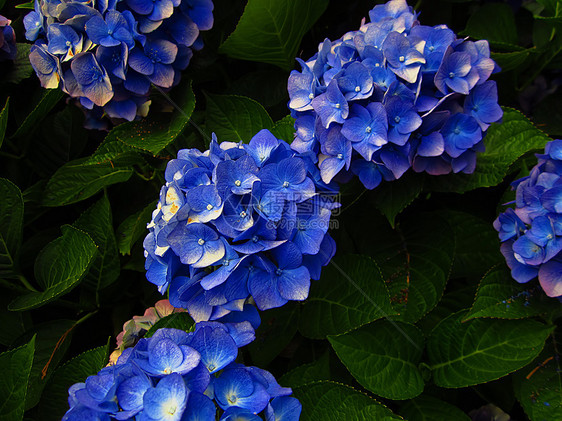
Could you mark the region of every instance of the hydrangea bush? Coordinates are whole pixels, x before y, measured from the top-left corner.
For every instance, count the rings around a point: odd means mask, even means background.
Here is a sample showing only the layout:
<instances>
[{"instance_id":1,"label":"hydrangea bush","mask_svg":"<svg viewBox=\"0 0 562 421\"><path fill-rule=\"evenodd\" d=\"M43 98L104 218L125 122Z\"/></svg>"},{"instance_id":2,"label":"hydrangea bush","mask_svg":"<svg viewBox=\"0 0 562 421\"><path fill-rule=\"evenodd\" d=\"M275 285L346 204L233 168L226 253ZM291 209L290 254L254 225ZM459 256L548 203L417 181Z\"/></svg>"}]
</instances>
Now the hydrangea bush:
<instances>
[{"instance_id":1,"label":"hydrangea bush","mask_svg":"<svg viewBox=\"0 0 562 421\"><path fill-rule=\"evenodd\" d=\"M245 300L251 295L260 311L282 306L290 300L302 301L308 297L311 279L319 279L322 266L327 265L335 251L334 241L327 232L332 209L340 205L334 202L337 187L324 184L310 155L295 153L286 142L278 139L268 130L262 130L253 137L248 144L212 141L209 150L203 153L196 149L180 150L177 157L168 163L165 172L166 184L160 192L160 199L148 225L149 233L144 241L147 277L163 293L168 290L172 306L185 308L195 320L214 320L233 310L242 310Z\"/></svg>"},{"instance_id":2,"label":"hydrangea bush","mask_svg":"<svg viewBox=\"0 0 562 421\"><path fill-rule=\"evenodd\" d=\"M213 4L211 0L92 0L85 1L35 0L35 10L26 15L24 19L27 40L35 42L28 57L43 87L51 89L60 88L71 97L79 99L81 105L95 116L105 113L110 117L132 121L138 116L146 116L150 103L149 96L151 84L164 89L177 85L195 50L202 48L201 31L209 30L213 24Z\"/></svg>"},{"instance_id":3,"label":"hydrangea bush","mask_svg":"<svg viewBox=\"0 0 562 421\"><path fill-rule=\"evenodd\" d=\"M511 271L512 276L517 282L525 283L537 277L543 290L550 297L562 297L562 238L562 229L560 225L562 209L562 192L559 181L562 170L562 140L554 140L546 145L544 154L537 155L538 162L531 170L529 175L511 183L516 192L515 209L509 208L494 221L494 227L499 233L499 238L502 243L501 250Z\"/></svg>"},{"instance_id":4,"label":"hydrangea bush","mask_svg":"<svg viewBox=\"0 0 562 421\"><path fill-rule=\"evenodd\" d=\"M438 0L414 4L401 0L368 4L356 2L245 0L44 0L15 6L0 0L0 12L11 20L0 20L0 53L9 45L10 59L0 65L0 299L5 304L0 313L0 419L13 420L327 420L546 420L562 418L559 329L560 321L559 172L562 140L558 118L561 53L560 12L552 1L488 2ZM103 114L128 120L106 132L83 129ZM73 105L78 101L88 110L86 116Z\"/></svg>"},{"instance_id":5,"label":"hydrangea bush","mask_svg":"<svg viewBox=\"0 0 562 421\"><path fill-rule=\"evenodd\" d=\"M344 181L349 173L356 174L367 189L374 189L383 180L399 179L409 168L434 175L463 172L470 174L475 170L476 153L484 150L483 138L490 124L501 119L502 111L499 106L496 82L487 79L497 69L486 40L475 41L459 38L445 25L429 26L421 25L411 7L403 0L394 0L373 8L369 13L370 23L363 21L359 30L348 32L336 41L324 40L315 55L307 61L299 60L302 70L291 72L288 83L290 99L289 106L295 119L296 138L291 147L300 152L312 151L318 157L322 180L329 182L338 175Z\"/></svg>"}]
</instances>

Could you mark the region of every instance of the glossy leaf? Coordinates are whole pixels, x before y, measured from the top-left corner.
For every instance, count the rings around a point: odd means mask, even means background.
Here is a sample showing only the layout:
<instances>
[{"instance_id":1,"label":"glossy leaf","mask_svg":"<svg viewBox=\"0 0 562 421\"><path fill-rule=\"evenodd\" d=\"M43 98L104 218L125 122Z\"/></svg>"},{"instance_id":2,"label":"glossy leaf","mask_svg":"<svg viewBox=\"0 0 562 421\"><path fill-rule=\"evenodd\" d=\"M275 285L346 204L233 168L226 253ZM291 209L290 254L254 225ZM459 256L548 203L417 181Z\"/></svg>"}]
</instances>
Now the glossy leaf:
<instances>
[{"instance_id":1,"label":"glossy leaf","mask_svg":"<svg viewBox=\"0 0 562 421\"><path fill-rule=\"evenodd\" d=\"M375 262L367 257L355 255L349 255L333 260L322 272L321 281L313 281L309 295L302 310L299 329L303 335L313 338L323 338L329 335L337 335L384 317L395 314L391 306L387 289L381 275L380 270Z\"/></svg>"},{"instance_id":2,"label":"glossy leaf","mask_svg":"<svg viewBox=\"0 0 562 421\"><path fill-rule=\"evenodd\" d=\"M9 305L9 309L15 311L26 310L42 306L60 296L67 293L77 285L84 277L97 252L97 247L88 234L71 226L62 226L63 235L48 244L39 254L35 263L35 278L44 290L39 292L34 292L18 297Z\"/></svg>"},{"instance_id":3,"label":"glossy leaf","mask_svg":"<svg viewBox=\"0 0 562 421\"><path fill-rule=\"evenodd\" d=\"M451 388L465 387L486 382L500 378L524 366L534 359L541 351L548 336L554 328L533 320L474 319L463 323L462 320L466 317L467 311L462 311L451 315L439 323L430 334L427 344L427 352L435 384L442 387Z\"/></svg>"},{"instance_id":4,"label":"glossy leaf","mask_svg":"<svg viewBox=\"0 0 562 421\"><path fill-rule=\"evenodd\" d=\"M271 131L277 138L285 141L290 144L294 140L295 134L295 129L294 127L295 119L289 115L276 122L271 129Z\"/></svg>"},{"instance_id":5,"label":"glossy leaf","mask_svg":"<svg viewBox=\"0 0 562 421\"><path fill-rule=\"evenodd\" d=\"M402 415L409 421L448 421L452 420L459 421L469 421L472 419L458 408L446 402L429 395L423 395L409 401L401 408L400 413Z\"/></svg>"},{"instance_id":6,"label":"glossy leaf","mask_svg":"<svg viewBox=\"0 0 562 421\"><path fill-rule=\"evenodd\" d=\"M366 421L370 421L375 420L380 421L401 420L401 417L391 412L387 407L368 396L356 390L349 386L338 383L326 381L308 384L294 389L294 396L299 399L303 407L303 411L301 415L301 420L314 421L339 421L343 420Z\"/></svg>"},{"instance_id":7,"label":"glossy leaf","mask_svg":"<svg viewBox=\"0 0 562 421\"><path fill-rule=\"evenodd\" d=\"M107 162L98 164L86 164L85 159L83 158L68 163L63 166L51 177L46 186L44 194L43 203L46 206L60 206L75 203L87 199L105 187L113 184L127 181L133 174L132 168L125 166L124 167L114 166L111 162Z\"/></svg>"},{"instance_id":8,"label":"glossy leaf","mask_svg":"<svg viewBox=\"0 0 562 421\"><path fill-rule=\"evenodd\" d=\"M424 382L418 367L422 354L424 342L423 333L413 325L389 320L380 320L340 336L329 336L328 338L337 355L355 378L363 387L380 396L397 400L413 398L421 394L424 388Z\"/></svg>"},{"instance_id":9,"label":"glossy leaf","mask_svg":"<svg viewBox=\"0 0 562 421\"><path fill-rule=\"evenodd\" d=\"M15 138L22 137L30 135L37 127L40 122L49 112L65 95L60 89L49 89L43 91L42 95L34 109L29 113L24 121L19 125L17 131L10 137Z\"/></svg>"},{"instance_id":10,"label":"glossy leaf","mask_svg":"<svg viewBox=\"0 0 562 421\"><path fill-rule=\"evenodd\" d=\"M519 401L526 413L532 421L552 420L562 419L562 368L560 364L558 351L551 341L545 348L535 361L513 375L514 390Z\"/></svg>"},{"instance_id":11,"label":"glossy leaf","mask_svg":"<svg viewBox=\"0 0 562 421\"><path fill-rule=\"evenodd\" d=\"M24 211L24 204L22 194L18 187L7 179L0 179L0 211L0 278L12 278L17 276L16 271L16 259L21 242Z\"/></svg>"},{"instance_id":12,"label":"glossy leaf","mask_svg":"<svg viewBox=\"0 0 562 421\"><path fill-rule=\"evenodd\" d=\"M150 204L138 212L126 218L119 226L116 233L117 241L120 253L123 255L129 255L133 246L139 239L147 234L147 230L146 226L150 222L152 213L156 207L156 202L151 202Z\"/></svg>"},{"instance_id":13,"label":"glossy leaf","mask_svg":"<svg viewBox=\"0 0 562 421\"><path fill-rule=\"evenodd\" d=\"M419 196L423 189L423 178L420 174L416 174L412 172L409 172L398 180L391 183L384 183L376 188L374 201L375 205L388 220L392 227L394 228L396 216L415 200Z\"/></svg>"},{"instance_id":14,"label":"glossy leaf","mask_svg":"<svg viewBox=\"0 0 562 421\"><path fill-rule=\"evenodd\" d=\"M39 406L39 411L44 421L51 421L60 420L64 414L69 409L68 402L68 389L73 383L84 382L87 377L95 374L106 365L108 359L109 343L107 345L87 351L77 356L57 369L52 376L43 393Z\"/></svg>"},{"instance_id":15,"label":"glossy leaf","mask_svg":"<svg viewBox=\"0 0 562 421\"><path fill-rule=\"evenodd\" d=\"M29 60L29 56L31 44L27 43L16 43L17 49L16 57L11 68L3 82L17 84L26 79L30 77L34 72L34 71Z\"/></svg>"},{"instance_id":16,"label":"glossy leaf","mask_svg":"<svg viewBox=\"0 0 562 421\"><path fill-rule=\"evenodd\" d=\"M287 387L295 388L300 386L325 380L330 380L330 358L329 360L330 353L326 352L322 356L312 363L302 365L286 373L279 379L279 383Z\"/></svg>"},{"instance_id":17,"label":"glossy leaf","mask_svg":"<svg viewBox=\"0 0 562 421\"><path fill-rule=\"evenodd\" d=\"M93 287L96 291L105 287L111 284L118 278L120 271L120 264L115 236L113 228L111 208L107 196L103 195L101 199L84 212L73 225L75 227L87 233L92 239L97 246L98 252L86 276L85 281Z\"/></svg>"},{"instance_id":18,"label":"glossy leaf","mask_svg":"<svg viewBox=\"0 0 562 421\"><path fill-rule=\"evenodd\" d=\"M471 15L468 21L466 28L461 34L468 35L477 39L486 39L492 43L518 45L518 38L514 15L510 6L506 4L501 4L496 3L492 4L485 4Z\"/></svg>"},{"instance_id":19,"label":"glossy leaf","mask_svg":"<svg viewBox=\"0 0 562 421\"><path fill-rule=\"evenodd\" d=\"M322 14L328 5L328 0L290 0L282 2L271 0L249 0L242 16L235 30L220 47L219 51L233 58L268 63L278 66L285 70L290 70L293 66L295 57L303 36Z\"/></svg>"},{"instance_id":20,"label":"glossy leaf","mask_svg":"<svg viewBox=\"0 0 562 421\"><path fill-rule=\"evenodd\" d=\"M510 166L519 158L529 152L541 150L551 138L534 126L522 113L516 110L504 107L504 114L502 124L494 123L489 129L484 141L486 151L478 155L476 168L473 174L457 174L440 177L428 178L433 189L439 191L448 191L460 193L482 187L490 187L499 184L509 172Z\"/></svg>"},{"instance_id":21,"label":"glossy leaf","mask_svg":"<svg viewBox=\"0 0 562 421\"><path fill-rule=\"evenodd\" d=\"M560 302L556 299L547 297L537 283L533 282L525 284L520 284L514 281L508 268L501 264L489 271L483 278L480 283L474 303L464 320L469 320L475 318L491 317L505 319L518 319L531 317L557 310L560 306Z\"/></svg>"},{"instance_id":22,"label":"glossy leaf","mask_svg":"<svg viewBox=\"0 0 562 421\"><path fill-rule=\"evenodd\" d=\"M0 418L4 421L19 421L23 420L25 402L26 398L27 385L32 365L35 345L35 338L33 337L27 344L15 349L0 354L0 367L2 371L2 375L0 378Z\"/></svg>"},{"instance_id":23,"label":"glossy leaf","mask_svg":"<svg viewBox=\"0 0 562 421\"><path fill-rule=\"evenodd\" d=\"M174 313L162 318L155 323L146 333L143 337L147 338L151 337L158 329L163 328L171 328L183 330L188 332L193 330L195 322L193 320L187 313L183 312Z\"/></svg>"},{"instance_id":24,"label":"glossy leaf","mask_svg":"<svg viewBox=\"0 0 562 421\"><path fill-rule=\"evenodd\" d=\"M231 95L207 95L206 126L208 132L216 134L219 142L228 141L236 142L240 141L247 142L257 133L263 129L271 129L273 125L271 118L262 106L254 100L246 97Z\"/></svg>"}]
</instances>

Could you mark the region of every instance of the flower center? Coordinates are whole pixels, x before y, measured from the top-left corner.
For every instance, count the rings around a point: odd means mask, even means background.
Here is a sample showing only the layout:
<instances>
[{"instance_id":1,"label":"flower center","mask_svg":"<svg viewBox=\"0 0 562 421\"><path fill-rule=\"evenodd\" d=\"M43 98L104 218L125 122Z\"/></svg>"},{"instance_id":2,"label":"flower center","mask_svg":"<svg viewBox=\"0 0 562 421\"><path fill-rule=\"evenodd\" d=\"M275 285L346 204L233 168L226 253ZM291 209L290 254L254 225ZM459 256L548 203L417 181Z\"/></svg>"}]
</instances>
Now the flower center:
<instances>
[{"instance_id":1,"label":"flower center","mask_svg":"<svg viewBox=\"0 0 562 421\"><path fill-rule=\"evenodd\" d=\"M205 244L205 240L201 238L198 240L198 244L201 246L203 246Z\"/></svg>"},{"instance_id":2,"label":"flower center","mask_svg":"<svg viewBox=\"0 0 562 421\"><path fill-rule=\"evenodd\" d=\"M372 129L370 126L367 126L365 130L366 133L371 133Z\"/></svg>"},{"instance_id":3,"label":"flower center","mask_svg":"<svg viewBox=\"0 0 562 421\"><path fill-rule=\"evenodd\" d=\"M337 158L341 160L342 158L343 160L343 154L339 153L337 156Z\"/></svg>"},{"instance_id":4,"label":"flower center","mask_svg":"<svg viewBox=\"0 0 562 421\"><path fill-rule=\"evenodd\" d=\"M256 243L260 240L259 239L257 236L253 236L252 239L253 242Z\"/></svg>"},{"instance_id":5,"label":"flower center","mask_svg":"<svg viewBox=\"0 0 562 421\"><path fill-rule=\"evenodd\" d=\"M401 119L400 116L395 116L394 121L396 122L394 123L399 123Z\"/></svg>"},{"instance_id":6,"label":"flower center","mask_svg":"<svg viewBox=\"0 0 562 421\"><path fill-rule=\"evenodd\" d=\"M227 399L230 404L234 405L236 403L237 399L238 398L234 395L232 395L227 398Z\"/></svg>"},{"instance_id":7,"label":"flower center","mask_svg":"<svg viewBox=\"0 0 562 421\"><path fill-rule=\"evenodd\" d=\"M276 275L279 276L283 273L282 269L278 268L276 271Z\"/></svg>"},{"instance_id":8,"label":"flower center","mask_svg":"<svg viewBox=\"0 0 562 421\"><path fill-rule=\"evenodd\" d=\"M358 86L355 87L355 92L360 92L361 88Z\"/></svg>"},{"instance_id":9,"label":"flower center","mask_svg":"<svg viewBox=\"0 0 562 421\"><path fill-rule=\"evenodd\" d=\"M451 79L455 77L455 73L454 72L450 72L449 74L449 78L451 78Z\"/></svg>"},{"instance_id":10,"label":"flower center","mask_svg":"<svg viewBox=\"0 0 562 421\"><path fill-rule=\"evenodd\" d=\"M310 93L308 97L310 98L308 99L313 99L314 98L314 94L312 93Z\"/></svg>"},{"instance_id":11,"label":"flower center","mask_svg":"<svg viewBox=\"0 0 562 421\"><path fill-rule=\"evenodd\" d=\"M237 180L233 183L238 187L242 186L241 185L241 181L240 180Z\"/></svg>"},{"instance_id":12,"label":"flower center","mask_svg":"<svg viewBox=\"0 0 562 421\"><path fill-rule=\"evenodd\" d=\"M209 211L213 209L213 205L209 204L207 206L207 210L209 210Z\"/></svg>"},{"instance_id":13,"label":"flower center","mask_svg":"<svg viewBox=\"0 0 562 421\"><path fill-rule=\"evenodd\" d=\"M241 212L240 213L240 217L245 218L247 215L248 214L244 211L243 211Z\"/></svg>"},{"instance_id":14,"label":"flower center","mask_svg":"<svg viewBox=\"0 0 562 421\"><path fill-rule=\"evenodd\" d=\"M459 132L461 132L459 128L455 128L454 133L457 135L461 133Z\"/></svg>"},{"instance_id":15,"label":"flower center","mask_svg":"<svg viewBox=\"0 0 562 421\"><path fill-rule=\"evenodd\" d=\"M431 46L427 49L431 52L433 52L435 48L434 46Z\"/></svg>"},{"instance_id":16,"label":"flower center","mask_svg":"<svg viewBox=\"0 0 562 421\"><path fill-rule=\"evenodd\" d=\"M282 185L284 188L290 187L289 186L290 183L288 181L284 181Z\"/></svg>"},{"instance_id":17,"label":"flower center","mask_svg":"<svg viewBox=\"0 0 562 421\"><path fill-rule=\"evenodd\" d=\"M336 102L335 107L336 109L340 109L341 108L341 104L337 103Z\"/></svg>"},{"instance_id":18,"label":"flower center","mask_svg":"<svg viewBox=\"0 0 562 421\"><path fill-rule=\"evenodd\" d=\"M405 57L404 56L400 56L399 59L400 62L404 62L405 61Z\"/></svg>"}]
</instances>

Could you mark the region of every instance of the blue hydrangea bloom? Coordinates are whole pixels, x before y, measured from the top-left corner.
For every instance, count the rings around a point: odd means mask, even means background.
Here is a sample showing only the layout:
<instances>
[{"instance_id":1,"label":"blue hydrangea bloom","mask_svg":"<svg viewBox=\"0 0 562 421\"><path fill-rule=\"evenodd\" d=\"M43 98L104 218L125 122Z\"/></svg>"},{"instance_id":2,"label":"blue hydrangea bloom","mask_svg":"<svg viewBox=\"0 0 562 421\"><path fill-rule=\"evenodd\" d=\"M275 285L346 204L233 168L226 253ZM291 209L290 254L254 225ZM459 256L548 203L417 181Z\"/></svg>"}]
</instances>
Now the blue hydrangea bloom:
<instances>
[{"instance_id":1,"label":"blue hydrangea bloom","mask_svg":"<svg viewBox=\"0 0 562 421\"><path fill-rule=\"evenodd\" d=\"M15 33L13 29L10 25L12 21L8 19L1 15L0 16L0 61L13 60L15 59L17 51Z\"/></svg>"},{"instance_id":2,"label":"blue hydrangea bloom","mask_svg":"<svg viewBox=\"0 0 562 421\"><path fill-rule=\"evenodd\" d=\"M23 18L27 40L36 42L30 51L30 61L44 88L53 89L60 87L85 109L89 121L99 120L104 114L113 119L124 119L130 121L146 115L150 104L149 93L151 84L167 89L179 84L181 73L188 65L194 49L200 49L202 44L200 32L211 28L213 23L213 4L211 0L111 0L107 1L57 0L35 1L35 9ZM11 28L0 17L0 29L4 35L0 39L0 61L5 53L11 55L15 54L15 45Z\"/></svg>"},{"instance_id":3,"label":"blue hydrangea bloom","mask_svg":"<svg viewBox=\"0 0 562 421\"><path fill-rule=\"evenodd\" d=\"M237 314L244 321L197 323L190 332L166 328L158 329L151 338L143 338L132 348L126 349L114 365L107 366L95 375L88 377L84 383L77 383L69 388L69 409L63 417L63 421L104 420L175 420L179 421L248 419L259 420L283 419L289 421L298 421L302 407L299 401L291 396L292 390L280 386L271 373L256 367L248 367L235 362L239 348L251 342L255 338L253 327L244 317L248 312Z\"/></svg>"},{"instance_id":4,"label":"blue hydrangea bloom","mask_svg":"<svg viewBox=\"0 0 562 421\"><path fill-rule=\"evenodd\" d=\"M553 297L562 297L562 205L562 191L560 187L562 170L562 140L553 140L546 145L544 154L537 155L538 163L531 170L529 176L516 181L512 184L516 192L515 208L509 208L493 222L502 242L501 249L514 279L522 284L538 277L541 286L547 295Z\"/></svg>"},{"instance_id":5,"label":"blue hydrangea bloom","mask_svg":"<svg viewBox=\"0 0 562 421\"><path fill-rule=\"evenodd\" d=\"M171 305L186 309L196 321L217 320L232 312L243 311L246 300L252 297L260 310L282 306L290 300L304 301L308 296L311 280L320 278L320 266L327 265L334 253L334 248L327 232L332 209L340 205L334 202L335 187L324 184L330 181L316 166L309 154L296 152L268 131L262 130L252 138L248 144L212 141L209 150L203 153L193 149L179 151L177 158L170 161L165 172L166 184L162 189L158 205L148 226L149 232L144 242L147 277L164 294L168 289ZM340 134L331 146L329 141L324 148L326 155L322 165L350 165L352 143ZM370 142L377 144L381 140L375 136ZM376 109L368 112L379 113L385 111Z\"/></svg>"},{"instance_id":6,"label":"blue hydrangea bloom","mask_svg":"<svg viewBox=\"0 0 562 421\"><path fill-rule=\"evenodd\" d=\"M409 169L436 175L454 172L470 173L474 171L477 153L483 150L483 139L490 124L501 120L502 111L498 104L496 82L487 80L497 67L491 58L487 41L460 40L446 25L428 26L421 25L412 9L405 0L392 0L374 7L369 13L370 22L363 22L359 30L348 32L336 41L324 40L319 46L318 53L306 61L298 59L301 69L292 71L288 81L289 107L295 120L296 137L291 146L297 152L311 152L319 156L319 167L323 181L345 181L355 174L368 189L376 188L382 180L398 179Z\"/></svg>"}]
</instances>

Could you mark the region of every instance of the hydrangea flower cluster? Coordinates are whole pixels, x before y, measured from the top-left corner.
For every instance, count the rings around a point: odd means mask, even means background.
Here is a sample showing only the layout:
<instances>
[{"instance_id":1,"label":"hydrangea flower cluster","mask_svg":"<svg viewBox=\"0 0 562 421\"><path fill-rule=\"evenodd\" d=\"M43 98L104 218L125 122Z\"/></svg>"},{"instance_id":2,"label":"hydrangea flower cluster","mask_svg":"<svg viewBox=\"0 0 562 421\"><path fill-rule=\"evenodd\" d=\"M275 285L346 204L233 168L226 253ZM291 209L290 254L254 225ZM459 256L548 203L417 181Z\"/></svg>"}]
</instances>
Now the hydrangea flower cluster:
<instances>
[{"instance_id":1,"label":"hydrangea flower cluster","mask_svg":"<svg viewBox=\"0 0 562 421\"><path fill-rule=\"evenodd\" d=\"M203 153L195 149L182 150L168 163L165 173L166 185L161 189L160 200L148 226L149 232L144 242L147 277L163 293L169 288L170 304L186 309L195 320L215 320L234 310L241 311L246 299L251 296L260 310L282 306L290 300L303 300L307 298L311 279L319 279L321 266L327 264L335 252L334 240L327 234L332 209L340 205L334 201L335 188L322 182L319 172L310 154L297 153L267 130L262 130L251 139L249 144L212 141L209 150Z\"/></svg>"},{"instance_id":2,"label":"hydrangea flower cluster","mask_svg":"<svg viewBox=\"0 0 562 421\"><path fill-rule=\"evenodd\" d=\"M179 308L174 308L167 299L158 301L153 307L146 309L143 316L133 316L133 319L129 320L123 324L123 330L117 336L116 340L117 344L117 349L109 356L110 364L114 364L125 349L133 346L142 336L145 333L161 319L174 313L183 312L186 310Z\"/></svg>"},{"instance_id":3,"label":"hydrangea flower cluster","mask_svg":"<svg viewBox=\"0 0 562 421\"><path fill-rule=\"evenodd\" d=\"M453 172L471 173L475 170L476 153L484 149L482 140L489 125L501 119L502 111L498 104L496 83L488 80L496 66L490 55L488 42L460 39L445 25L430 27L419 24L416 15L404 0L392 0L369 11L370 23L363 22L359 30L350 32L333 42L327 39L320 44L318 53L306 62L297 58L303 70L292 72L288 82L289 106L295 119L296 135L291 147L300 153L311 151L317 156L323 182L330 182L337 174L342 181L355 174L368 189L375 188L381 181L399 179L411 166L414 171L438 175Z\"/></svg>"},{"instance_id":4,"label":"hydrangea flower cluster","mask_svg":"<svg viewBox=\"0 0 562 421\"><path fill-rule=\"evenodd\" d=\"M203 47L199 32L212 28L213 21L213 4L211 0L35 0L35 10L24 17L27 39L35 42L30 51L30 61L43 87L53 89L61 86L64 92L79 100L82 106L96 114L102 114L102 109L110 117L132 120L147 113L150 102L148 98L151 84L163 88L169 88L179 83L181 71L187 67L194 50Z\"/></svg>"},{"instance_id":5,"label":"hydrangea flower cluster","mask_svg":"<svg viewBox=\"0 0 562 421\"><path fill-rule=\"evenodd\" d=\"M549 297L562 297L562 140L553 140L546 145L544 154L538 155L538 164L532 168L529 176L515 181L512 185L516 190L515 209L509 208L493 222L502 243L501 250L515 280L520 283L528 282L538 276L541 287Z\"/></svg>"},{"instance_id":6,"label":"hydrangea flower cluster","mask_svg":"<svg viewBox=\"0 0 562 421\"><path fill-rule=\"evenodd\" d=\"M12 21L1 15L0 16L0 61L14 60L16 56L17 50L15 35L15 33L11 26L11 22Z\"/></svg>"},{"instance_id":7,"label":"hydrangea flower cluster","mask_svg":"<svg viewBox=\"0 0 562 421\"><path fill-rule=\"evenodd\" d=\"M263 420L261 414L269 420L281 419L289 421L298 420L301 410L301 403L291 395L291 388L281 387L270 373L264 370L235 363L239 348L254 340L254 330L249 322L232 323L202 322L197 324L192 332L163 328L156 331L152 337L141 339L134 348L129 348L121 355L116 364L103 368L98 374L88 377L84 383L77 383L69 388L69 408L62 421L105 420L171 421L220 420L246 419L251 420Z\"/></svg>"}]
</instances>

